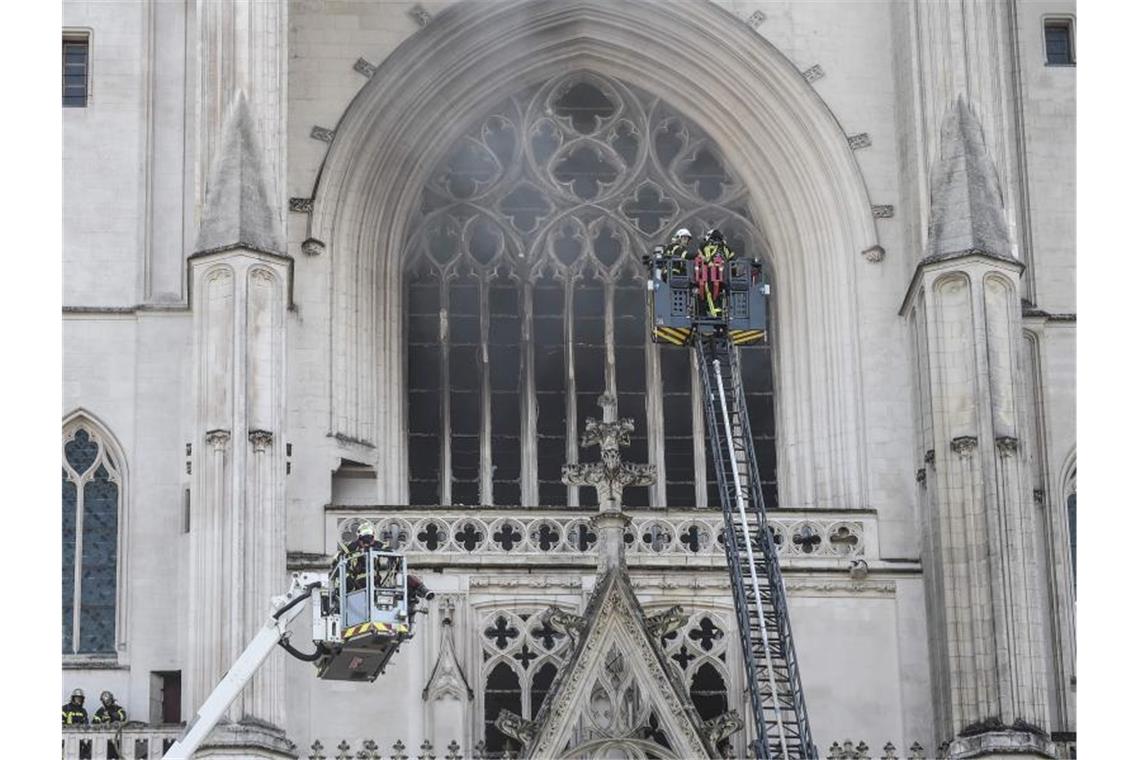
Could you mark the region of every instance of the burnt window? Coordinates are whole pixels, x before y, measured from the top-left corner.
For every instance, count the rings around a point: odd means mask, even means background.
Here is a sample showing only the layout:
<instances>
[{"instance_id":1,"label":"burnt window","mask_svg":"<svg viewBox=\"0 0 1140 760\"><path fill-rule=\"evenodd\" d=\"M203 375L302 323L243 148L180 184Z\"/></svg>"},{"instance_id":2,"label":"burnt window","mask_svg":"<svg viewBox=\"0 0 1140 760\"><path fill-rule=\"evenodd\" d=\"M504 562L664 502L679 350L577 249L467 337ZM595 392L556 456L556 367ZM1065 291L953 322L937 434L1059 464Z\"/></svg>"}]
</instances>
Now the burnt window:
<instances>
[{"instance_id":1,"label":"burnt window","mask_svg":"<svg viewBox=\"0 0 1140 760\"><path fill-rule=\"evenodd\" d=\"M1073 39L1073 25L1071 19L1046 19L1044 23L1044 38L1047 65L1075 65L1075 57Z\"/></svg>"},{"instance_id":2,"label":"burnt window","mask_svg":"<svg viewBox=\"0 0 1140 760\"><path fill-rule=\"evenodd\" d=\"M62 41L62 103L64 107L86 107L88 99L89 64L90 42L88 34L66 34Z\"/></svg>"},{"instance_id":3,"label":"burnt window","mask_svg":"<svg viewBox=\"0 0 1140 760\"><path fill-rule=\"evenodd\" d=\"M719 227L738 255L764 257L762 234L749 217L747 191L699 124L655 97L611 78L580 71L541 84L502 100L450 147L429 175L406 243L404 272L408 393L409 496L412 504L535 506L592 505L595 491L561 484L561 465L597 456L576 446L588 417L600 418L599 396L617 398L617 416L633 418L635 427L623 459L643 464L659 451L664 459L663 477L656 486L625 489L623 502L634 507L719 505L719 492L708 489L699 379L689 350L650 343L643 255L683 226L698 232ZM769 348L740 349L766 502L776 507L774 416Z\"/></svg>"}]
</instances>

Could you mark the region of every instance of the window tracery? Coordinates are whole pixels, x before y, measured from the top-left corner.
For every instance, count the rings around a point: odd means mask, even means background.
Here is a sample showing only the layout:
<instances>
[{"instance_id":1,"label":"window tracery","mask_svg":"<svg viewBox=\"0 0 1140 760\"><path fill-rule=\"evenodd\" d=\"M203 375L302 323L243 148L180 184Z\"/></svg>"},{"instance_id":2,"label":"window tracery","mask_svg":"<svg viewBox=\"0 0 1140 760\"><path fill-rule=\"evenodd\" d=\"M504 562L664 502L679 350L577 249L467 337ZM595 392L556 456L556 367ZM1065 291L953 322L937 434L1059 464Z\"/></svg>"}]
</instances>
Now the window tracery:
<instances>
[{"instance_id":1,"label":"window tracery","mask_svg":"<svg viewBox=\"0 0 1140 760\"><path fill-rule=\"evenodd\" d=\"M652 447L664 451L666 479L656 506L703 506L708 500L702 478L703 444L692 420L700 417L691 357L684 351L661 351L647 340L646 303L641 255L681 225L698 230L720 227L735 250L764 257L766 241L749 219L747 193L696 119L625 83L588 72L575 72L508 97L468 131L429 175L405 248L409 425L409 493L411 504L579 505L578 489L561 484L561 464L577 461L576 437L603 392L617 396L620 415L634 417L635 431L626 459L647 462ZM770 363L766 346L742 352L768 504L775 505L775 456ZM665 404L647 403L646 387L658 372ZM628 489L627 506L649 506L648 489Z\"/></svg>"},{"instance_id":2,"label":"window tracery","mask_svg":"<svg viewBox=\"0 0 1140 760\"><path fill-rule=\"evenodd\" d=\"M660 642L668 660L676 670L687 689L694 706L703 720L709 720L727 712L730 707L740 707L729 704L728 691L728 647L731 642L726 634L730 630L721 616L705 611L698 611L691 615L686 625L663 636Z\"/></svg>"},{"instance_id":3,"label":"window tracery","mask_svg":"<svg viewBox=\"0 0 1140 760\"><path fill-rule=\"evenodd\" d=\"M114 653L115 649L119 508L121 485L120 470L107 448L107 442L91 424L75 421L66 427L62 449L62 650L64 654Z\"/></svg>"},{"instance_id":4,"label":"window tracery","mask_svg":"<svg viewBox=\"0 0 1140 760\"><path fill-rule=\"evenodd\" d=\"M506 709L528 720L535 718L559 671L571 651L571 642L566 634L551 626L550 622L540 616L541 609L527 610L497 610L485 616L480 624L483 683L483 738L485 751L489 754L503 752L509 739L494 726L501 709Z\"/></svg>"}]
</instances>

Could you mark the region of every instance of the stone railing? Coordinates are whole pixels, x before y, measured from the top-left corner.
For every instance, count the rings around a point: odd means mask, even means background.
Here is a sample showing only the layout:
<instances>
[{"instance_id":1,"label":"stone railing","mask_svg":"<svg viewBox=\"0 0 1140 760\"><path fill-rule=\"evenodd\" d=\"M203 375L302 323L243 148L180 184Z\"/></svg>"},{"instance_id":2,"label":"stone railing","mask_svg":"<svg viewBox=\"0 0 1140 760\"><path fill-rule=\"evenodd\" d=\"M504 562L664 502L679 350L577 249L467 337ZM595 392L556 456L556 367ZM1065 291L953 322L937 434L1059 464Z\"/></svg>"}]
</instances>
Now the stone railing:
<instances>
[{"instance_id":1,"label":"stone railing","mask_svg":"<svg viewBox=\"0 0 1140 760\"><path fill-rule=\"evenodd\" d=\"M873 753L868 745L863 741L856 742L846 739L841 742L836 740L826 750L826 760L925 760L936 757L934 753L928 752L919 742L915 741L905 751L898 748L891 742L887 742L882 748L881 752Z\"/></svg>"},{"instance_id":2,"label":"stone railing","mask_svg":"<svg viewBox=\"0 0 1140 760\"><path fill-rule=\"evenodd\" d=\"M545 565L594 564L597 552L597 534L590 521L597 509L585 508L567 509L416 507L332 507L326 510L326 550L332 555L338 542L348 543L365 520L372 523L379 537L395 543L418 567L436 562L509 565L541 559ZM874 511L779 510L769 514L768 523L783 563L845 567L853 560L877 556L877 528ZM631 567L665 565L714 565L724 563L723 520L719 511L707 509L669 510L629 509L631 521L625 532L627 561Z\"/></svg>"},{"instance_id":3,"label":"stone railing","mask_svg":"<svg viewBox=\"0 0 1140 760\"><path fill-rule=\"evenodd\" d=\"M427 739L417 746L405 744L402 740L395 741L390 748L381 748L373 739L360 739L352 741L343 739L334 745L330 739L328 746L320 740L314 741L307 750L299 753L301 760L467 760L507 760L518 757L518 748L495 752L485 752L483 743L479 742L468 752L456 741L451 741L446 747L436 748ZM824 756L828 760L926 760L936 756L928 751L916 740L905 751L896 748L891 742L887 742L880 752L872 753L868 745L862 741L843 740L831 743Z\"/></svg>"},{"instance_id":4,"label":"stone railing","mask_svg":"<svg viewBox=\"0 0 1140 760\"><path fill-rule=\"evenodd\" d=\"M123 724L103 726L63 726L62 731L62 756L64 760L78 760L82 757L92 760L108 760L116 755L123 760L159 760L163 754L183 733L184 727L180 725L152 726L140 722L130 721ZM45 751L43 757L50 757L50 752Z\"/></svg>"}]
</instances>

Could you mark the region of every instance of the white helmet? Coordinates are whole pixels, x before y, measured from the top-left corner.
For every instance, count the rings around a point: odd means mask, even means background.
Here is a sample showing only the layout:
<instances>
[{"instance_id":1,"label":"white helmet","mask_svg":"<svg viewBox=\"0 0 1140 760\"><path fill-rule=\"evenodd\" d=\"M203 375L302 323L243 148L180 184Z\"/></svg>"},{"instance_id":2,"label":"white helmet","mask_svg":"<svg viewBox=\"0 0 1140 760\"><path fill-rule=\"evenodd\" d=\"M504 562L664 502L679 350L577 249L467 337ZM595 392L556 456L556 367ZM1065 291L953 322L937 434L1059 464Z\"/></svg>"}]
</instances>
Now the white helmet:
<instances>
[{"instance_id":1,"label":"white helmet","mask_svg":"<svg viewBox=\"0 0 1140 760\"><path fill-rule=\"evenodd\" d=\"M675 238L686 237L692 238L691 232L686 228L681 228L677 230L674 236Z\"/></svg>"}]
</instances>

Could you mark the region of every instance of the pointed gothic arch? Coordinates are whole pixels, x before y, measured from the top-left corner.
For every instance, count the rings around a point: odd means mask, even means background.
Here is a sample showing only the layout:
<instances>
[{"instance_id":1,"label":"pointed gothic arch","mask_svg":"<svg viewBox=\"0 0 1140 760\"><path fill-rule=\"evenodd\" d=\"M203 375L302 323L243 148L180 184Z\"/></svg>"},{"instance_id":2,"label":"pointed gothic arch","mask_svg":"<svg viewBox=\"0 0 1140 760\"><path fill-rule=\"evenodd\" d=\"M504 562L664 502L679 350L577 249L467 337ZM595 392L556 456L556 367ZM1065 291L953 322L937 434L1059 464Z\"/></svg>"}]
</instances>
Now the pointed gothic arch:
<instances>
[{"instance_id":1,"label":"pointed gothic arch","mask_svg":"<svg viewBox=\"0 0 1140 760\"><path fill-rule=\"evenodd\" d=\"M64 416L62 425L63 615L63 655L100 657L115 656L125 646L126 620L124 581L126 574L125 540L128 533L128 466L124 450L109 428L97 417L85 409L78 408Z\"/></svg>"},{"instance_id":2,"label":"pointed gothic arch","mask_svg":"<svg viewBox=\"0 0 1140 760\"><path fill-rule=\"evenodd\" d=\"M786 56L714 2L651 3L644 0L512 0L501 3L458 2L391 54L342 116L315 190L310 235L325 244L331 258L330 434L372 446L381 472L379 500L390 504L407 502L406 414L401 322L400 257L412 213L429 170L491 101L569 70L595 71L628 82L689 113L709 115L702 124L749 189L751 215L767 236L775 278L783 285L773 296L775 345L789 347L774 357L780 459L778 477L787 506L863 507L867 493L855 268L861 252L878 244L865 185L844 134L831 112Z\"/></svg>"}]
</instances>

